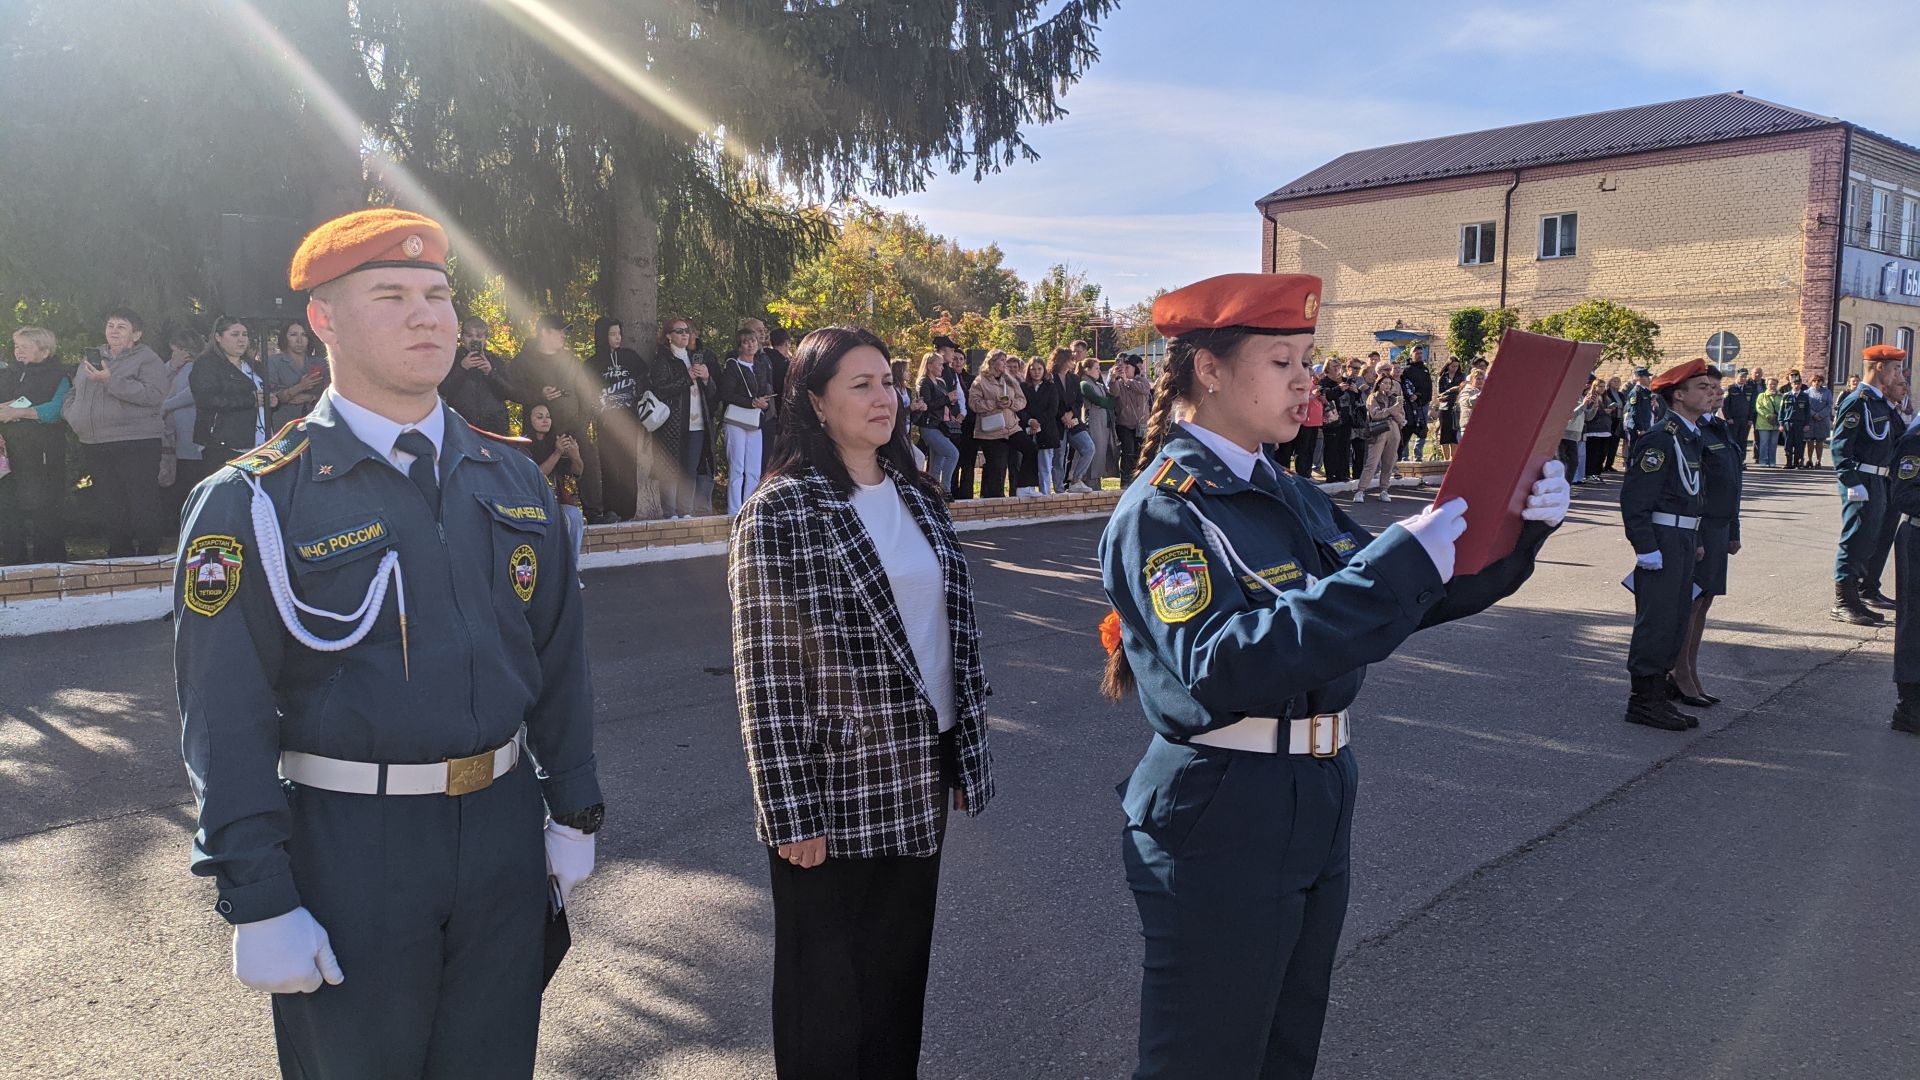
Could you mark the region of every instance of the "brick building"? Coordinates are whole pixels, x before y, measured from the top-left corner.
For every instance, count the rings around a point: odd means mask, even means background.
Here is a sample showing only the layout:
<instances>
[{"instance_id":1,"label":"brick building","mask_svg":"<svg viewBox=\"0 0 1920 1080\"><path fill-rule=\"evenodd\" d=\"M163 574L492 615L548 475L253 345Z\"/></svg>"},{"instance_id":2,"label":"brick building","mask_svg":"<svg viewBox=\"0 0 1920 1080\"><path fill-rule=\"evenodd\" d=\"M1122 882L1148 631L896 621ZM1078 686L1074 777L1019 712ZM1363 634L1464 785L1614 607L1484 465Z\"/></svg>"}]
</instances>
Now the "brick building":
<instances>
[{"instance_id":1,"label":"brick building","mask_svg":"<svg viewBox=\"0 0 1920 1080\"><path fill-rule=\"evenodd\" d=\"M1596 297L1627 304L1661 324L1660 345L1671 359L1703 354L1716 333L1738 338L1738 366L1828 372L1842 380L1859 370L1859 349L1882 340L1911 349L1920 320L1920 150L1844 121L1729 93L1346 153L1258 201L1263 218L1262 262L1267 271L1318 273L1326 282L1319 343L1336 353L1356 356L1379 347L1375 333L1397 329L1431 332L1441 353L1450 313L1465 306L1512 307L1527 321Z\"/></svg>"}]
</instances>

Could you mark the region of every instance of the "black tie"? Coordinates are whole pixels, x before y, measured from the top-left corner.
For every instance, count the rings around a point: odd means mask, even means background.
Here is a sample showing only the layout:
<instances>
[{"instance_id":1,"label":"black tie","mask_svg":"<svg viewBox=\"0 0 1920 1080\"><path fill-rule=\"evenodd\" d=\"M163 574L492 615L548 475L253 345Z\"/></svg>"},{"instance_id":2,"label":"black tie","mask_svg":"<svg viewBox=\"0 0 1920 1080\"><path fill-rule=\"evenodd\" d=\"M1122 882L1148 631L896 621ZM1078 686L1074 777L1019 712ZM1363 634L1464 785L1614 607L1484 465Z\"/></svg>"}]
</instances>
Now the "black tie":
<instances>
[{"instance_id":1,"label":"black tie","mask_svg":"<svg viewBox=\"0 0 1920 1080\"><path fill-rule=\"evenodd\" d=\"M401 433L394 444L396 450L413 455L414 459L408 469L408 476L424 495L437 520L440 508L440 490L438 482L434 446L427 436L416 430L408 430Z\"/></svg>"}]
</instances>

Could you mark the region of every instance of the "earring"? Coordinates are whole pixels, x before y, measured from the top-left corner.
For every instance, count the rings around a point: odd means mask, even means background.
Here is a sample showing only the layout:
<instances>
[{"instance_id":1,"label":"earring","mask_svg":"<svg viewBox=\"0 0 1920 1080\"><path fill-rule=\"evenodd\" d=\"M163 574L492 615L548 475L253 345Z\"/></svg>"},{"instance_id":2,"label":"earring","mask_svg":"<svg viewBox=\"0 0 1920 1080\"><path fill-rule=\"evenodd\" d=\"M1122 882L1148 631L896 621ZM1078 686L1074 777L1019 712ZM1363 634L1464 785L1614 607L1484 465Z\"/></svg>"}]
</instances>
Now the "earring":
<instances>
[{"instance_id":1,"label":"earring","mask_svg":"<svg viewBox=\"0 0 1920 1080\"><path fill-rule=\"evenodd\" d=\"M1208 390L1209 394L1217 393L1218 385L1212 385L1214 386L1209 386Z\"/></svg>"}]
</instances>

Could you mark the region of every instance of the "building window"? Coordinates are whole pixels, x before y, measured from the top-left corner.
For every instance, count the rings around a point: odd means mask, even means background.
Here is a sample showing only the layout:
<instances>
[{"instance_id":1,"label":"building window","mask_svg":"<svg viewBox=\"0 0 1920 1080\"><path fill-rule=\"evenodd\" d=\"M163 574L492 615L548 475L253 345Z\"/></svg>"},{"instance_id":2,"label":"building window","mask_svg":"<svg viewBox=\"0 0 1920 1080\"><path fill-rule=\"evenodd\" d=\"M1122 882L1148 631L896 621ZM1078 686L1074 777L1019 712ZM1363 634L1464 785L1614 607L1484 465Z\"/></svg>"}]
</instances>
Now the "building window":
<instances>
[{"instance_id":1,"label":"building window","mask_svg":"<svg viewBox=\"0 0 1920 1080\"><path fill-rule=\"evenodd\" d=\"M1573 257L1576 253L1577 213L1565 213L1542 218L1540 238L1540 258L1545 259Z\"/></svg>"},{"instance_id":2,"label":"building window","mask_svg":"<svg viewBox=\"0 0 1920 1080\"><path fill-rule=\"evenodd\" d=\"M1880 344L1884 341L1884 329L1881 325L1869 323L1863 329L1863 349Z\"/></svg>"},{"instance_id":3,"label":"building window","mask_svg":"<svg viewBox=\"0 0 1920 1080\"><path fill-rule=\"evenodd\" d=\"M1913 354L1914 332L1912 328L1904 327L1897 327L1895 334L1895 343L1898 348L1907 353L1910 358Z\"/></svg>"},{"instance_id":4,"label":"building window","mask_svg":"<svg viewBox=\"0 0 1920 1080\"><path fill-rule=\"evenodd\" d=\"M1908 258L1920 257L1920 203L1908 196L1902 200L1902 209L1899 253Z\"/></svg>"},{"instance_id":5,"label":"building window","mask_svg":"<svg viewBox=\"0 0 1920 1080\"><path fill-rule=\"evenodd\" d=\"M1496 225L1490 222L1462 226L1459 256L1461 265L1477 265L1493 263L1496 258Z\"/></svg>"},{"instance_id":6,"label":"building window","mask_svg":"<svg viewBox=\"0 0 1920 1080\"><path fill-rule=\"evenodd\" d=\"M1857 179L1851 179L1847 186L1845 204L1842 211L1843 231L1846 243L1858 245L1864 242L1865 234L1861 222L1865 207L1862 197L1862 183Z\"/></svg>"},{"instance_id":7,"label":"building window","mask_svg":"<svg viewBox=\"0 0 1920 1080\"><path fill-rule=\"evenodd\" d=\"M1877 188L1872 191L1869 233L1867 246L1876 250L1884 251L1888 250L1889 231L1888 226L1889 196L1886 191Z\"/></svg>"}]
</instances>

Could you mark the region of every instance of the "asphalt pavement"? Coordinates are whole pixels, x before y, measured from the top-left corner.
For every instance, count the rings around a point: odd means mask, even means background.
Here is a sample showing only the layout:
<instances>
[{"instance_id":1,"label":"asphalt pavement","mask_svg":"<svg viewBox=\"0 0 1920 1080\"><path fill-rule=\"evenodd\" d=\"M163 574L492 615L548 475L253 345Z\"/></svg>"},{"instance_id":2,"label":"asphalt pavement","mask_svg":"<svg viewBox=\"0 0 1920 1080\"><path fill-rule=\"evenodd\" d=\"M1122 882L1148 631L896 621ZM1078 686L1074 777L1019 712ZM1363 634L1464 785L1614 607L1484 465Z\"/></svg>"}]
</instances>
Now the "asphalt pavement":
<instances>
[{"instance_id":1,"label":"asphalt pavement","mask_svg":"<svg viewBox=\"0 0 1920 1080\"><path fill-rule=\"evenodd\" d=\"M1632 558L1618 525L1616 483L1578 489L1574 512L1519 595L1477 618L1422 634L1373 672L1354 713L1363 782L1354 837L1355 883L1320 1070L1322 1078L1920 1076L1915 891L1920 879L1920 739L1890 733L1892 632L1834 624L1826 615L1837 508L1830 474L1750 472L1743 553L1733 559L1733 593L1717 606L1702 664L1709 689L1725 698L1696 733L1672 734L1622 724L1631 597L1618 585ZM178 754L168 626L154 623L0 641L0 1076L30 1077L248 1077L273 1075L267 1002L234 983L210 885L185 870L193 818ZM1147 741L1137 710L1098 697L1100 592L1094 558L1101 522L1083 521L967 533L988 667L998 799L983 817L955 822L945 857L922 1075L937 1079L1122 1078L1132 1066L1140 938L1119 862L1117 783ZM770 911L733 706L723 561L709 558L587 573L601 774L610 807L598 873L575 895L575 947L545 1001L541 1076L705 1080L769 1077ZM1416 509L1405 497L1357 512L1375 526Z\"/></svg>"}]
</instances>

